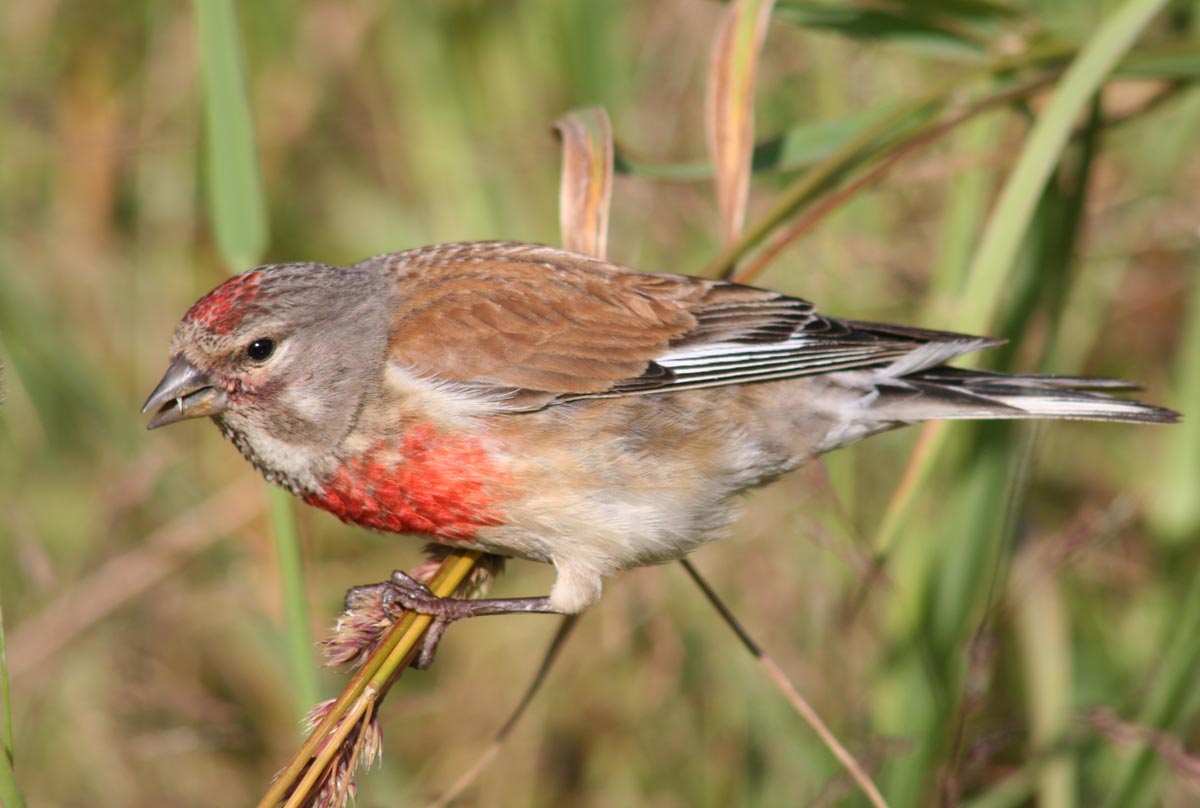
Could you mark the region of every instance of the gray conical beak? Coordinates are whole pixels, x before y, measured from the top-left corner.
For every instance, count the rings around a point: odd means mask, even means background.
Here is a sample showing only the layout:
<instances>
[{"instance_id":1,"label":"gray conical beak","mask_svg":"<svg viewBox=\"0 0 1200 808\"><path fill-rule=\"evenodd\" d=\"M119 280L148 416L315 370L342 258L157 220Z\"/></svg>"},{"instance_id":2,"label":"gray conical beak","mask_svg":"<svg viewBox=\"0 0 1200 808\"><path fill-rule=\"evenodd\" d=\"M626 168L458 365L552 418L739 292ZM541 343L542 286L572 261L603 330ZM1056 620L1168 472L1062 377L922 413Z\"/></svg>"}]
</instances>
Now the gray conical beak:
<instances>
[{"instance_id":1,"label":"gray conical beak","mask_svg":"<svg viewBox=\"0 0 1200 808\"><path fill-rule=\"evenodd\" d=\"M151 429L186 419L217 414L227 409L227 400L224 392L212 386L211 378L181 355L177 355L172 361L159 384L151 394L141 410L143 414L156 411L146 427Z\"/></svg>"}]
</instances>

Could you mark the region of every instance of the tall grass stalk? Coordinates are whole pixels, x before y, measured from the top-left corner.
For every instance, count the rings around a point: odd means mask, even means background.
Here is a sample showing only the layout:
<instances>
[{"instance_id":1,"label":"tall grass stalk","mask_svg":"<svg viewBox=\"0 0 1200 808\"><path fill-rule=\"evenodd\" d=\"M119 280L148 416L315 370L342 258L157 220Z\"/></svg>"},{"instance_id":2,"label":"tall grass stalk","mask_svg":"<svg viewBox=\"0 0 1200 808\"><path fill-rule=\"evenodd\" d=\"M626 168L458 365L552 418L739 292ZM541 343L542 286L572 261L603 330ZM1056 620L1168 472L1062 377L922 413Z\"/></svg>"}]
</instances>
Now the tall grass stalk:
<instances>
[{"instance_id":1,"label":"tall grass stalk","mask_svg":"<svg viewBox=\"0 0 1200 808\"><path fill-rule=\"evenodd\" d=\"M229 0L196 0L193 4L197 22L203 78L209 215L222 258L230 269L236 271L259 262L267 241L267 215L246 88L247 84L233 3ZM284 604L286 644L291 678L300 712L319 699L309 610L299 537L288 492L270 486L268 493Z\"/></svg>"},{"instance_id":2,"label":"tall grass stalk","mask_svg":"<svg viewBox=\"0 0 1200 808\"><path fill-rule=\"evenodd\" d=\"M990 568L995 576L1004 532L993 527L1005 521L995 499L1019 467L1015 450L987 439L1011 431L1008 427L989 426L953 431L941 424L924 428L929 436L908 475L911 480L930 481L937 466L955 468L946 520L953 528L932 529L929 520L907 527L906 560L897 563L898 586L910 593L896 630L919 648L896 686L906 690L925 678L932 697L916 715L909 710L910 736L919 742L913 755L899 756L891 762L888 793L894 805L919 805L929 798L929 782L948 742L947 726L964 722L972 708L970 694L956 695L970 680L973 662L964 643L969 622L989 607L983 585ZM1062 160L1075 123L1107 76L1161 3L1130 2L1112 16L1080 52L1036 123L984 231L984 237L966 277L955 329L969 333L1000 333L1013 337L1024 334L1032 311L1045 306L1053 335L1061 310L1090 164L1092 139L1086 139L1073 194L1065 199L1046 182ZM1032 717L1039 742L1063 728L1062 706L1071 700L1064 682L1048 679L1046 666L1029 666ZM1072 805L1074 775L1068 759L1051 764L1039 774L1037 790L1047 805ZM926 487L916 484L900 489L876 546L890 549L899 514L910 513L910 500ZM951 272L939 278L948 285L958 285ZM1029 251L1026 261L1017 261L1022 244ZM980 436L977 441L963 441L964 431ZM1094 134L1098 118L1094 106L1090 132ZM1027 635L1048 643L1050 634ZM1000 354L1001 360L1014 354L1014 348ZM1009 321L994 328L1001 314ZM943 792L943 801L956 798Z\"/></svg>"},{"instance_id":3,"label":"tall grass stalk","mask_svg":"<svg viewBox=\"0 0 1200 808\"><path fill-rule=\"evenodd\" d=\"M1070 729L1075 707L1072 683L1073 668L1070 650L1070 622L1065 595L1053 569L1037 569L1037 554L1028 554L1014 576L1010 594L1015 621L1014 629L1021 648L1021 660L1025 670L1027 710L1030 716L1030 747L1035 754L1044 753L1064 738ZM1077 804L1077 775L1074 757L1065 750L1046 762L1037 775L1038 804L1047 808L1071 808Z\"/></svg>"},{"instance_id":4,"label":"tall grass stalk","mask_svg":"<svg viewBox=\"0 0 1200 808\"><path fill-rule=\"evenodd\" d=\"M987 330L1004 298L1004 287L1039 198L1078 120L1123 55L1131 48L1155 14L1166 4L1166 0L1127 0L1088 41L1066 72L1051 101L1040 115L985 227L981 241L967 274L967 281L962 298L964 303L956 319L956 330L973 333Z\"/></svg>"},{"instance_id":5,"label":"tall grass stalk","mask_svg":"<svg viewBox=\"0 0 1200 808\"><path fill-rule=\"evenodd\" d=\"M0 808L25 808L25 802L22 794L17 785L14 769L14 739L4 626L3 611L0 607L0 711L3 715L3 736L0 740Z\"/></svg>"},{"instance_id":6,"label":"tall grass stalk","mask_svg":"<svg viewBox=\"0 0 1200 808\"><path fill-rule=\"evenodd\" d=\"M1152 513L1157 534L1166 543L1182 548L1200 539L1200 497L1196 489L1196 481L1200 479L1200 417L1186 417L1169 444L1167 459L1155 480L1152 492L1154 509ZM1180 344L1180 351L1173 376L1177 380L1174 406L1186 413L1200 412L1200 283L1193 283ZM1193 274L1200 278L1200 260L1192 259Z\"/></svg>"},{"instance_id":7,"label":"tall grass stalk","mask_svg":"<svg viewBox=\"0 0 1200 808\"><path fill-rule=\"evenodd\" d=\"M1142 726L1179 731L1195 719L1197 712L1195 693L1197 679L1200 675L1200 576L1193 576L1181 612L1174 617L1166 650L1151 687L1145 698L1137 719ZM1164 767L1153 750L1143 746L1129 756L1110 753L1107 759L1121 758L1116 778L1104 801L1106 808L1141 808L1155 804L1162 786Z\"/></svg>"},{"instance_id":8,"label":"tall grass stalk","mask_svg":"<svg viewBox=\"0 0 1200 808\"><path fill-rule=\"evenodd\" d=\"M1090 39L1068 69L1049 104L1038 119L988 221L958 297L963 302L955 319L954 329L965 333L986 333L1005 299L1005 285L1010 281L1018 249L1033 217L1034 209L1080 115L1112 70L1166 0L1128 0ZM923 427L928 436L906 476L919 483L900 490L886 512L875 541L878 551L885 554L890 550L901 520L910 511L912 499L923 486L939 456L946 424L934 423Z\"/></svg>"},{"instance_id":9,"label":"tall grass stalk","mask_svg":"<svg viewBox=\"0 0 1200 808\"><path fill-rule=\"evenodd\" d=\"M3 735L0 739L4 755L11 763L13 756L13 724L12 720L10 683L8 674L6 638L4 628L3 609L0 605L0 713L3 717L2 731Z\"/></svg>"}]
</instances>

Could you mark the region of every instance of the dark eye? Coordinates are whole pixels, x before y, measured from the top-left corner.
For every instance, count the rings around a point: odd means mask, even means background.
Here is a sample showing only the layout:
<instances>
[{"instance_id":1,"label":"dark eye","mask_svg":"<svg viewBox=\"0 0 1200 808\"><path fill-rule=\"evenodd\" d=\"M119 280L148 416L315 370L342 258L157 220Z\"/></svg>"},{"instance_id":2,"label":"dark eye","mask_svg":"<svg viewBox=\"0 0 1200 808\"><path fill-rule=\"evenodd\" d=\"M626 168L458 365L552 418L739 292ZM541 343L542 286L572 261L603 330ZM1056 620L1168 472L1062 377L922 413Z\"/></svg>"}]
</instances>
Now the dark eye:
<instances>
[{"instance_id":1,"label":"dark eye","mask_svg":"<svg viewBox=\"0 0 1200 808\"><path fill-rule=\"evenodd\" d=\"M246 347L245 352L248 357L252 360L260 362L269 358L273 353L276 346L275 341L269 338L261 338L255 340Z\"/></svg>"}]
</instances>

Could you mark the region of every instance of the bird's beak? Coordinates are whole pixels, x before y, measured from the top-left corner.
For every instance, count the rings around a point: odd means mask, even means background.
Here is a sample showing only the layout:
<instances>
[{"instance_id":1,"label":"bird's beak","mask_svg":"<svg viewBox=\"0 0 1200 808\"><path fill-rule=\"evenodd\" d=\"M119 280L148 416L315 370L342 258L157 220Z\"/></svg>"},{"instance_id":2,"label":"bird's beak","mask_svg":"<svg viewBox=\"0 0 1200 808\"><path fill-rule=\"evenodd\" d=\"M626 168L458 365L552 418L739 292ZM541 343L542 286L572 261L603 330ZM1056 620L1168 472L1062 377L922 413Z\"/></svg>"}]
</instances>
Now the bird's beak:
<instances>
[{"instance_id":1,"label":"bird's beak","mask_svg":"<svg viewBox=\"0 0 1200 808\"><path fill-rule=\"evenodd\" d=\"M217 414L227 409L228 404L225 392L212 386L212 379L189 361L181 354L173 358L163 377L142 408L142 413L156 411L146 427L152 429L186 419Z\"/></svg>"}]
</instances>

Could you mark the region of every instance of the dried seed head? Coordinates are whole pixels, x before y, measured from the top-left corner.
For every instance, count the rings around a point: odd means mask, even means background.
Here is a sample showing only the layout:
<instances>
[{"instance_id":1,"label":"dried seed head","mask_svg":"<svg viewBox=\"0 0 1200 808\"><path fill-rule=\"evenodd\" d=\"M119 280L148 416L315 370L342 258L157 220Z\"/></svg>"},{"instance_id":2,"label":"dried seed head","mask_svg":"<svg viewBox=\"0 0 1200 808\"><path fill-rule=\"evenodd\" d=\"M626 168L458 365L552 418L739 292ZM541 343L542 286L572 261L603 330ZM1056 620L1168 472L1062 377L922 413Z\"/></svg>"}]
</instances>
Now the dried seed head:
<instances>
[{"instance_id":1,"label":"dried seed head","mask_svg":"<svg viewBox=\"0 0 1200 808\"><path fill-rule=\"evenodd\" d=\"M299 804L305 808L344 808L356 798L355 773L360 766L369 766L379 759L382 749L382 730L376 719L376 711L369 707L365 715L345 737L321 774L313 785L307 797ZM320 703L311 708L305 721L309 731L313 731L328 714L336 700L331 699ZM319 754L322 750L321 746L313 754Z\"/></svg>"},{"instance_id":2,"label":"dried seed head","mask_svg":"<svg viewBox=\"0 0 1200 808\"><path fill-rule=\"evenodd\" d=\"M348 592L346 600L346 609L339 618L330 635L320 643L329 667L349 666L356 669L375 650L385 633L403 612L385 605L384 597L388 587L387 583L355 587Z\"/></svg>"}]
</instances>

